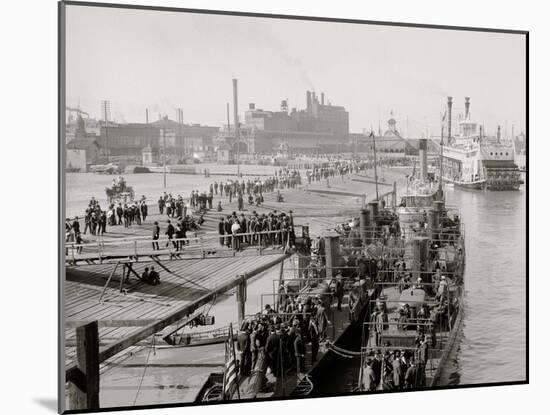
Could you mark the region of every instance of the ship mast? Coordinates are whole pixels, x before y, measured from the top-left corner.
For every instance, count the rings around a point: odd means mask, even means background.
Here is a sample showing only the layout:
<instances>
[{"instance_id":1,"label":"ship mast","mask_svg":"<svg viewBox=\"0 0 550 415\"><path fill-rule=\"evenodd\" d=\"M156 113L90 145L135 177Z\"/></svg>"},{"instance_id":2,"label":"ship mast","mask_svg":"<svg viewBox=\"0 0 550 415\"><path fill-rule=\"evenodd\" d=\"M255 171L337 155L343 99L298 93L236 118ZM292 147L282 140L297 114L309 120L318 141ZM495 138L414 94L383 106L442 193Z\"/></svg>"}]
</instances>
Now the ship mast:
<instances>
[{"instance_id":1,"label":"ship mast","mask_svg":"<svg viewBox=\"0 0 550 415\"><path fill-rule=\"evenodd\" d=\"M438 188L441 196L442 193L442 181L443 161L443 146L444 126L444 122L446 113L445 113L442 118L441 128L440 147L440 159L439 180L439 186Z\"/></svg>"},{"instance_id":2,"label":"ship mast","mask_svg":"<svg viewBox=\"0 0 550 415\"><path fill-rule=\"evenodd\" d=\"M378 184L377 167L376 150L375 135L371 129L371 134L373 141L374 162L374 177L375 181L376 197L377 202L379 198Z\"/></svg>"}]
</instances>

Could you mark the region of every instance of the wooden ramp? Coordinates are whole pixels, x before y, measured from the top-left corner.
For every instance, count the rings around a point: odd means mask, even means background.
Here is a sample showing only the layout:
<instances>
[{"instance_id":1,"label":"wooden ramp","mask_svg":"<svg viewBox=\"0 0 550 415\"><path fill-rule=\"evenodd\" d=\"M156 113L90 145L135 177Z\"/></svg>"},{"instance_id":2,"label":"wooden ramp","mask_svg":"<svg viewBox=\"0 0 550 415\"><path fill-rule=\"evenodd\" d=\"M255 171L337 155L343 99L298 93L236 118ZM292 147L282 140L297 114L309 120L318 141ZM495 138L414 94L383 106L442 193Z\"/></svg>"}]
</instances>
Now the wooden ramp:
<instances>
[{"instance_id":1,"label":"wooden ramp","mask_svg":"<svg viewBox=\"0 0 550 415\"><path fill-rule=\"evenodd\" d=\"M123 267L119 266L113 274L114 264L91 265L86 267L67 267L65 287L65 311L66 365L73 363L75 358L76 327L94 320L98 320L99 332L100 350L122 339L127 338L150 324L158 322L180 310L190 307L184 315L192 314L195 302L241 275L252 276L278 263L288 256L274 250L271 254L244 258L238 257L176 261L165 261L160 264L150 263L134 263L133 268L140 276L146 266L154 266L160 274L161 284L156 286L145 284L134 276L121 286ZM124 355L133 350L128 348Z\"/></svg>"}]
</instances>

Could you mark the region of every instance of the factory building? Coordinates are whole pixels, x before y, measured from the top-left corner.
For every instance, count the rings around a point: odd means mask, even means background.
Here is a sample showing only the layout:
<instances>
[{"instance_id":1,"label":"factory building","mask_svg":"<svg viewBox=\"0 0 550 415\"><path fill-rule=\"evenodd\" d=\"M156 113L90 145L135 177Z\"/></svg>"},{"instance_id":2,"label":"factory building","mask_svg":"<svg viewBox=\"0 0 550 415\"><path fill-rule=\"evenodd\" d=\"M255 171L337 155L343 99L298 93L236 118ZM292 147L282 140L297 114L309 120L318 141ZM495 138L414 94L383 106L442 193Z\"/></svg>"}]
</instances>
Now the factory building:
<instances>
[{"instance_id":1,"label":"factory building","mask_svg":"<svg viewBox=\"0 0 550 415\"><path fill-rule=\"evenodd\" d=\"M212 138L219 132L219 127L204 126L197 124L185 124L171 120L166 116L154 122L148 123L119 124L111 126L102 126L98 140L102 148L106 149L110 157L124 157L131 159L141 160L143 148L149 148L155 158L162 152L162 147L166 142L166 153L170 160L175 162L195 153L202 153L213 152Z\"/></svg>"},{"instance_id":2,"label":"factory building","mask_svg":"<svg viewBox=\"0 0 550 415\"><path fill-rule=\"evenodd\" d=\"M250 103L248 109L245 113L245 121L243 129L247 130L246 134L248 144L247 153L271 153L282 146L287 146L291 152L309 153L314 152L334 152L348 141L349 129L349 113L341 106L335 106L325 102L325 94L321 92L320 99L313 91L306 91L306 108L302 110L293 108L289 111L287 101L283 100L279 111L267 111L257 108L254 103Z\"/></svg>"}]
</instances>

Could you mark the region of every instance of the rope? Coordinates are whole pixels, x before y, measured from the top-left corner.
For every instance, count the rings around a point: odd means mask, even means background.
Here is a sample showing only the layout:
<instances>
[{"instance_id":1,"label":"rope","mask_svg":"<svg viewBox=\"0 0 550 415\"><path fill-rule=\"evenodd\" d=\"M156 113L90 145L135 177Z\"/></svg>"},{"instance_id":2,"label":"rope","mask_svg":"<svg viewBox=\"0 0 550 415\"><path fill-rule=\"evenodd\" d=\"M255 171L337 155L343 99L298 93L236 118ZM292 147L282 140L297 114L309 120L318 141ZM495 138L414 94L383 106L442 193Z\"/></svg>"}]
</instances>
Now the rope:
<instances>
[{"instance_id":1,"label":"rope","mask_svg":"<svg viewBox=\"0 0 550 415\"><path fill-rule=\"evenodd\" d=\"M337 355L338 355L344 358L351 359L354 357L342 353L330 347L330 344L328 347L329 352L330 351L331 351Z\"/></svg>"},{"instance_id":2,"label":"rope","mask_svg":"<svg viewBox=\"0 0 550 415\"><path fill-rule=\"evenodd\" d=\"M330 343L330 341L328 347L334 348L334 350L339 351L339 352L353 356L361 356L361 352L354 351L345 349L342 348L337 346L333 343Z\"/></svg>"},{"instance_id":3,"label":"rope","mask_svg":"<svg viewBox=\"0 0 550 415\"><path fill-rule=\"evenodd\" d=\"M154 335L152 337L152 347L150 347L148 353L144 368L136 393L136 395L133 402L133 406L135 406L138 398L147 369L150 356L152 350L154 350L154 340L155 342Z\"/></svg>"}]
</instances>

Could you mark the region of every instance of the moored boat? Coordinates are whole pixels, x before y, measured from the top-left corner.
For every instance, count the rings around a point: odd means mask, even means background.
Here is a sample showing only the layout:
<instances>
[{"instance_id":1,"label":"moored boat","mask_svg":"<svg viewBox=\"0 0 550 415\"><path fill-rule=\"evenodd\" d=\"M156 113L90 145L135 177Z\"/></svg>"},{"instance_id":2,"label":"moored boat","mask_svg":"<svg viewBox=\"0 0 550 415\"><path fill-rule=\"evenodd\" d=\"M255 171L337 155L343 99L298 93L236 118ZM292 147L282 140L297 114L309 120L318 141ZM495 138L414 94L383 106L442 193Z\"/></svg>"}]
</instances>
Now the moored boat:
<instances>
[{"instance_id":1,"label":"moored boat","mask_svg":"<svg viewBox=\"0 0 550 415\"><path fill-rule=\"evenodd\" d=\"M457 187L476 190L518 190L521 183L518 166L514 163L514 150L512 144L501 140L499 126L496 137L487 136L484 132L482 126L470 119L470 102L467 96L465 103L465 112L459 123L459 132L455 135L451 135L451 127L452 97L449 97L448 102L447 117L449 118L448 135L442 149L443 181L452 183Z\"/></svg>"},{"instance_id":2,"label":"moored boat","mask_svg":"<svg viewBox=\"0 0 550 415\"><path fill-rule=\"evenodd\" d=\"M375 283L382 288L376 300L370 307L368 321L364 322L358 390L362 391L414 389L438 385L445 364L450 358L462 320L463 306L463 276L465 252L463 227L458 213L446 207L441 185L435 187L422 172L407 190L397 211L402 244L387 254L399 261L399 267L381 275Z\"/></svg>"}]
</instances>

